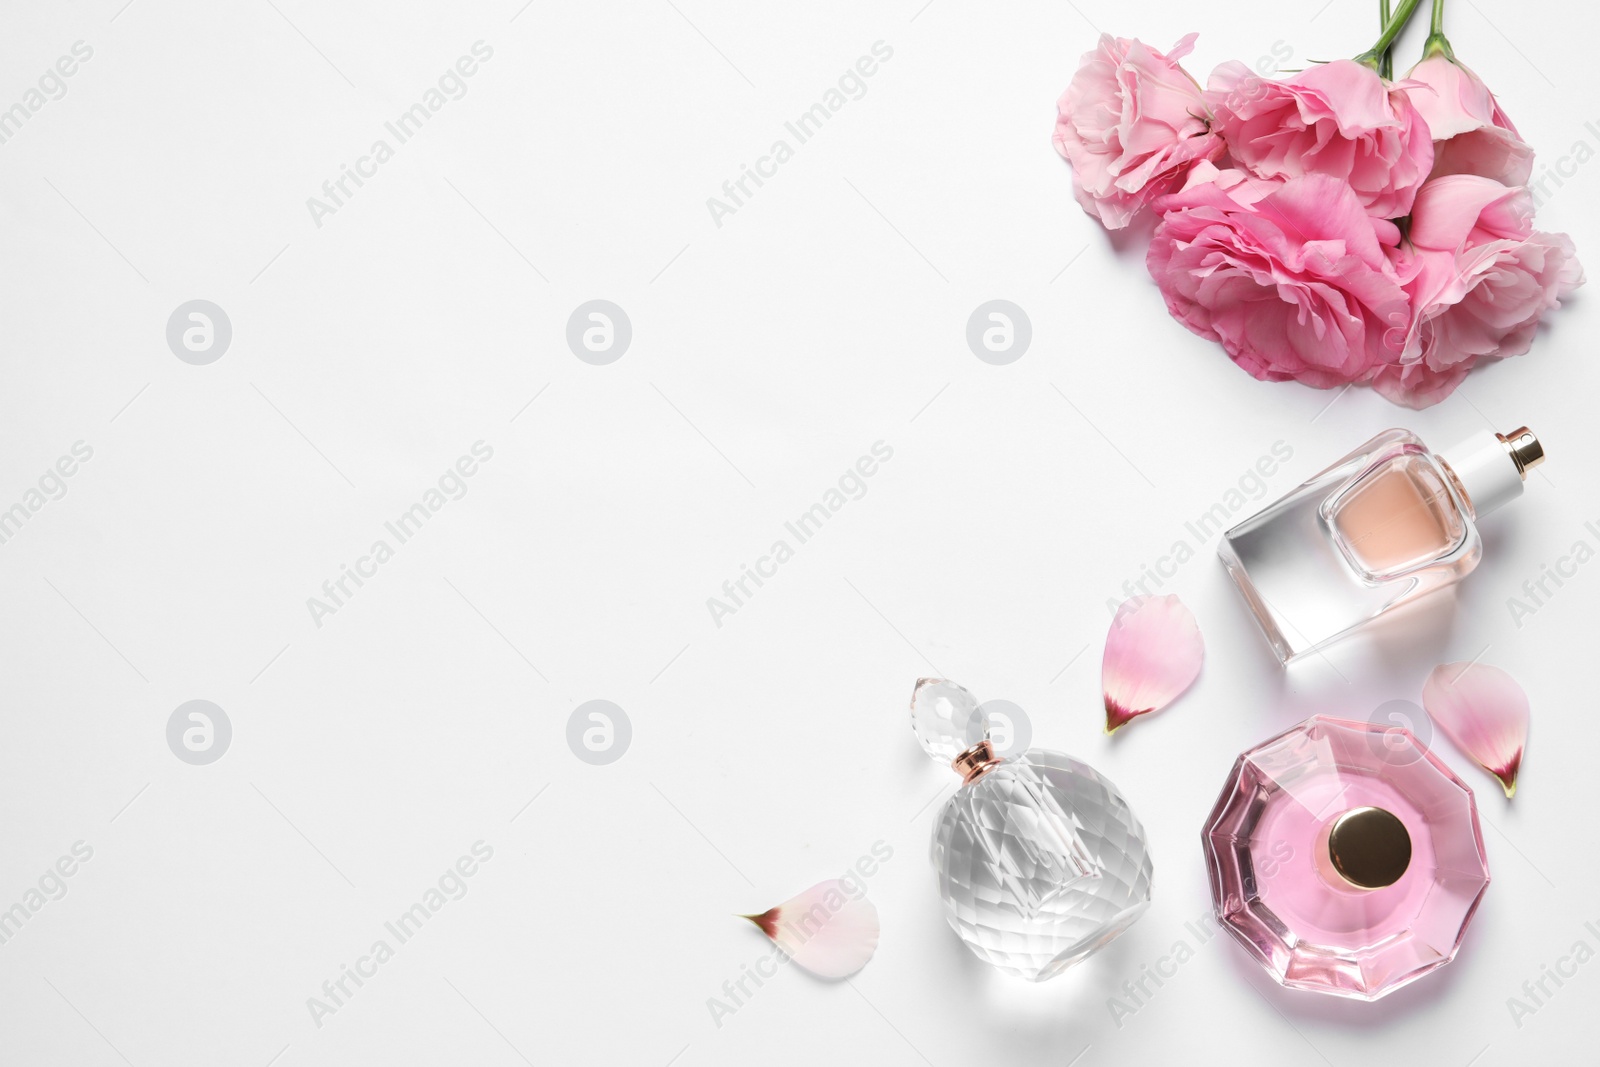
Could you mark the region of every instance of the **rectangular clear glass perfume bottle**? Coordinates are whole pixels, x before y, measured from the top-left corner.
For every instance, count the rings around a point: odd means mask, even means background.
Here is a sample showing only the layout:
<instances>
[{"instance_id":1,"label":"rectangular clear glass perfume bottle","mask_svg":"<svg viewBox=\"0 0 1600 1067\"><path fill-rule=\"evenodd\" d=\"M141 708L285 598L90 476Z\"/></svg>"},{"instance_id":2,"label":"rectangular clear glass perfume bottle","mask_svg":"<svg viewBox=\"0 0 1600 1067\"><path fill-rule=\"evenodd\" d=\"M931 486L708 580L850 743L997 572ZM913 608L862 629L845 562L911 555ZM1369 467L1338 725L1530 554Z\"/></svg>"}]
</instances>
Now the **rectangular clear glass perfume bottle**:
<instances>
[{"instance_id":1,"label":"rectangular clear glass perfume bottle","mask_svg":"<svg viewBox=\"0 0 1600 1067\"><path fill-rule=\"evenodd\" d=\"M1220 556L1278 658L1285 663L1325 645L1386 612L1459 580L1477 566L1483 548L1476 524L1484 515L1521 494L1526 470L1543 459L1542 447L1530 431L1523 427L1510 435L1483 433L1439 455L1409 430L1394 429L1383 432L1265 509L1226 532L1219 547Z\"/></svg>"}]
</instances>

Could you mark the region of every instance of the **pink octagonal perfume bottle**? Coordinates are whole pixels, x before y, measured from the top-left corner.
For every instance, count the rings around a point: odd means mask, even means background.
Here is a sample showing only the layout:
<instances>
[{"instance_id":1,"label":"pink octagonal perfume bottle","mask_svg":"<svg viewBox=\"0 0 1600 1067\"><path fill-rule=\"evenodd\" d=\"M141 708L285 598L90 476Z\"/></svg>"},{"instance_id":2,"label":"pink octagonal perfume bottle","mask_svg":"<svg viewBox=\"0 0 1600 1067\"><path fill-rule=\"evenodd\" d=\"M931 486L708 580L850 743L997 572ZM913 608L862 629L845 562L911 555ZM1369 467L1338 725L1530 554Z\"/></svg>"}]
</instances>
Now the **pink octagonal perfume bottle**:
<instances>
[{"instance_id":1,"label":"pink octagonal perfume bottle","mask_svg":"<svg viewBox=\"0 0 1600 1067\"><path fill-rule=\"evenodd\" d=\"M1473 792L1406 729L1318 716L1240 755L1202 833L1218 921L1284 986L1373 1001L1452 961L1490 879Z\"/></svg>"}]
</instances>

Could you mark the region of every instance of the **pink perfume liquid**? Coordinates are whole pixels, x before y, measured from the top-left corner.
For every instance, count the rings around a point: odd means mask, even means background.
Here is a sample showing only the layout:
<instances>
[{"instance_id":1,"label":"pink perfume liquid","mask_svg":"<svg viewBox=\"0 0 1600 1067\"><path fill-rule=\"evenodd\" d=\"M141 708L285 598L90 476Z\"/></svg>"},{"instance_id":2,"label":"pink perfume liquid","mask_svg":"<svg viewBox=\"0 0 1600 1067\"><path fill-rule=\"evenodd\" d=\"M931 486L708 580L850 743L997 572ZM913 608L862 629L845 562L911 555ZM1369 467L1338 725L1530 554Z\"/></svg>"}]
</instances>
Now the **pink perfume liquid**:
<instances>
[{"instance_id":1,"label":"pink perfume liquid","mask_svg":"<svg viewBox=\"0 0 1600 1067\"><path fill-rule=\"evenodd\" d=\"M1355 808L1371 806L1392 814L1407 826L1424 825L1425 815L1415 804L1382 778L1366 777L1341 780L1329 774L1307 783L1294 794L1266 807L1255 836L1264 841L1298 841L1305 845L1271 877L1257 877L1260 901L1302 937L1329 944L1356 938L1359 942L1376 944L1406 931L1422 900L1433 889L1434 853L1426 836L1413 844L1412 860L1399 880L1388 886L1367 889L1353 884L1340 875L1328 852L1329 829L1340 815Z\"/></svg>"},{"instance_id":2,"label":"pink perfume liquid","mask_svg":"<svg viewBox=\"0 0 1600 1067\"><path fill-rule=\"evenodd\" d=\"M1283 985L1374 1000L1452 960L1489 879L1472 792L1406 731L1318 716L1242 755L1217 802L1203 836L1218 919Z\"/></svg>"},{"instance_id":3,"label":"pink perfume liquid","mask_svg":"<svg viewBox=\"0 0 1600 1067\"><path fill-rule=\"evenodd\" d=\"M1331 523L1348 558L1361 573L1378 577L1398 576L1446 556L1463 543L1470 523L1445 481L1445 471L1417 455L1405 454L1388 461L1351 488L1331 515Z\"/></svg>"}]
</instances>

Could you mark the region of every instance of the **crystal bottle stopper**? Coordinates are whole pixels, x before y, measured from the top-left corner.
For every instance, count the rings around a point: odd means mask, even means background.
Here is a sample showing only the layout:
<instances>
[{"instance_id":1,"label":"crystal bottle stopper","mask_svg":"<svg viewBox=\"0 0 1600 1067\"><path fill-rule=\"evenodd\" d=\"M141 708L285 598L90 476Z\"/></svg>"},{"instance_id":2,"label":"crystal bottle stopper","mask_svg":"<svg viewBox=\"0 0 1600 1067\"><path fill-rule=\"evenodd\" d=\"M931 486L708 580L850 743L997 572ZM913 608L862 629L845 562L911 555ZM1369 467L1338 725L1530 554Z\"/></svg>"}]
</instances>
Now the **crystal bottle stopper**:
<instances>
[{"instance_id":1,"label":"crystal bottle stopper","mask_svg":"<svg viewBox=\"0 0 1600 1067\"><path fill-rule=\"evenodd\" d=\"M962 686L942 679L922 678L917 682L911 705L911 728L932 760L952 767L968 782L974 781L1000 762L989 740L990 725L988 718L974 696Z\"/></svg>"}]
</instances>

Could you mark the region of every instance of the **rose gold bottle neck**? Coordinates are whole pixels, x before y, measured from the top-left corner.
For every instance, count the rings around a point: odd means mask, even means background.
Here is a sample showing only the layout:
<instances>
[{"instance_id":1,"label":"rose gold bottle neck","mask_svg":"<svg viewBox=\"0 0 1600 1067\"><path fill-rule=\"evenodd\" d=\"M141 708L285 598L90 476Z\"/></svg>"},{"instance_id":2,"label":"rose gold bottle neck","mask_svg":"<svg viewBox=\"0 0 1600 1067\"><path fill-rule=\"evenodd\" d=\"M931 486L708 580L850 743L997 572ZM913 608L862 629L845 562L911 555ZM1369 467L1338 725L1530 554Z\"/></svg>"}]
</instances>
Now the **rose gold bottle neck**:
<instances>
[{"instance_id":1,"label":"rose gold bottle neck","mask_svg":"<svg viewBox=\"0 0 1600 1067\"><path fill-rule=\"evenodd\" d=\"M954 770L963 777L963 784L969 784L979 779L1004 761L995 754L992 744L986 739L957 755L951 763Z\"/></svg>"}]
</instances>

